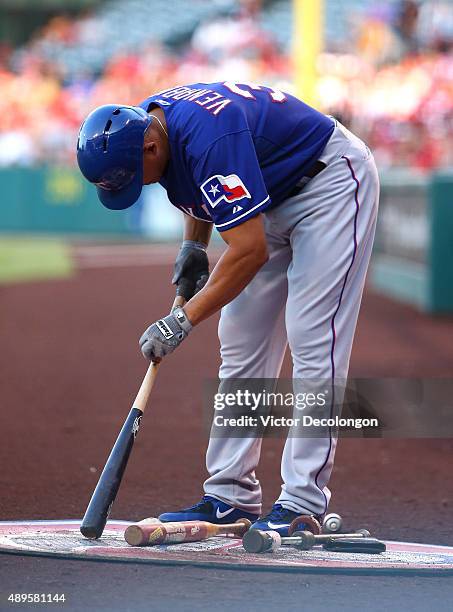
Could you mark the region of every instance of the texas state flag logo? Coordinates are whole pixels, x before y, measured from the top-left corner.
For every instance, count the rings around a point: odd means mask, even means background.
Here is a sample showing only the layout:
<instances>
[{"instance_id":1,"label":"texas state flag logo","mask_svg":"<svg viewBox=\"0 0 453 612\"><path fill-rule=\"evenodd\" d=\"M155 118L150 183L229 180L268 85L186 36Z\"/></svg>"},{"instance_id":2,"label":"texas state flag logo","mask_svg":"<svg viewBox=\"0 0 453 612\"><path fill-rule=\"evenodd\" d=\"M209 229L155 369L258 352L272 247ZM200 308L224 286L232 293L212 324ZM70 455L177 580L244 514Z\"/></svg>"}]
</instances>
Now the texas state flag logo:
<instances>
[{"instance_id":1,"label":"texas state flag logo","mask_svg":"<svg viewBox=\"0 0 453 612\"><path fill-rule=\"evenodd\" d=\"M213 209L220 201L224 200L231 203L246 197L251 199L251 195L240 178L235 174L231 174L227 176L219 175L215 175L206 180L201 186L201 189L209 204Z\"/></svg>"}]
</instances>

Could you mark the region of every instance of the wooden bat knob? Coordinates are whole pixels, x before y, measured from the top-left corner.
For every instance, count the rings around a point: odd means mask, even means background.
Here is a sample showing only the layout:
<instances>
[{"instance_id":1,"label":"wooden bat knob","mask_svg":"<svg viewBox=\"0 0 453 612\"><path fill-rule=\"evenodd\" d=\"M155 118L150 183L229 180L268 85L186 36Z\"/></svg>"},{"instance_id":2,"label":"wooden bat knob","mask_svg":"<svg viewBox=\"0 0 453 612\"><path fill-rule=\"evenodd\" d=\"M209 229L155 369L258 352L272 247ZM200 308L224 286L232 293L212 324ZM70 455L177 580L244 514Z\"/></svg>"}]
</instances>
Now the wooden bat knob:
<instances>
[{"instance_id":1,"label":"wooden bat knob","mask_svg":"<svg viewBox=\"0 0 453 612\"><path fill-rule=\"evenodd\" d=\"M236 521L237 526L238 525L242 525L244 527L243 528L239 530L235 529L233 533L236 535L241 536L241 537L250 529L251 525L252 524L250 520L246 518L241 518Z\"/></svg>"}]
</instances>

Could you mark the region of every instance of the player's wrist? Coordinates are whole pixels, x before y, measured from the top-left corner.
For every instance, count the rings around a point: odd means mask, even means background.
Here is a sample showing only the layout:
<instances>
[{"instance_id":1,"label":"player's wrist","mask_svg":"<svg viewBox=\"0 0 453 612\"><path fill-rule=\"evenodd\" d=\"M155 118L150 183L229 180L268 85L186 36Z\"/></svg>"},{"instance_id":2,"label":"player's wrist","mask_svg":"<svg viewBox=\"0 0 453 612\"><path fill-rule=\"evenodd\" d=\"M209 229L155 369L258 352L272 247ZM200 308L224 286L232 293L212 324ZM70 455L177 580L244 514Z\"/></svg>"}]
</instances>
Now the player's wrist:
<instances>
[{"instance_id":1,"label":"player's wrist","mask_svg":"<svg viewBox=\"0 0 453 612\"><path fill-rule=\"evenodd\" d=\"M187 334L189 334L193 327L193 326L183 307L179 306L173 309L172 313L176 321L183 331Z\"/></svg>"},{"instance_id":2,"label":"player's wrist","mask_svg":"<svg viewBox=\"0 0 453 612\"><path fill-rule=\"evenodd\" d=\"M207 245L201 242L194 240L184 239L181 245L181 249L186 248L192 248L204 251L206 251L207 247Z\"/></svg>"}]
</instances>

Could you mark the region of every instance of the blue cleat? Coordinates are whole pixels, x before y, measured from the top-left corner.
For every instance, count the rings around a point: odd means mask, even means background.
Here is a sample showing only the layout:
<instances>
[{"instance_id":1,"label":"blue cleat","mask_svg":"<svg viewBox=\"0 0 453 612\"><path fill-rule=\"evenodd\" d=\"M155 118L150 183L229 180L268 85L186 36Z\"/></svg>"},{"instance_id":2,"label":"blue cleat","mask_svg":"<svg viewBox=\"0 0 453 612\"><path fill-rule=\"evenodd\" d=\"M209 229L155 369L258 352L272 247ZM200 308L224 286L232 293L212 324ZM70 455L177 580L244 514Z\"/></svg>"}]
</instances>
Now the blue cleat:
<instances>
[{"instance_id":1,"label":"blue cleat","mask_svg":"<svg viewBox=\"0 0 453 612\"><path fill-rule=\"evenodd\" d=\"M161 522L176 522L200 520L216 524L222 524L233 523L242 518L245 518L253 522L258 519L258 515L250 513L241 509L237 508L210 496L205 495L200 502L191 507L174 512L167 512L162 514L158 517Z\"/></svg>"},{"instance_id":2,"label":"blue cleat","mask_svg":"<svg viewBox=\"0 0 453 612\"><path fill-rule=\"evenodd\" d=\"M285 508L280 504L276 502L268 514L260 518L252 524L251 529L257 529L263 531L276 531L283 537L287 537L289 534L289 528L293 520L301 516L301 513ZM302 521L298 526L298 530L311 529L309 524L305 525Z\"/></svg>"}]
</instances>

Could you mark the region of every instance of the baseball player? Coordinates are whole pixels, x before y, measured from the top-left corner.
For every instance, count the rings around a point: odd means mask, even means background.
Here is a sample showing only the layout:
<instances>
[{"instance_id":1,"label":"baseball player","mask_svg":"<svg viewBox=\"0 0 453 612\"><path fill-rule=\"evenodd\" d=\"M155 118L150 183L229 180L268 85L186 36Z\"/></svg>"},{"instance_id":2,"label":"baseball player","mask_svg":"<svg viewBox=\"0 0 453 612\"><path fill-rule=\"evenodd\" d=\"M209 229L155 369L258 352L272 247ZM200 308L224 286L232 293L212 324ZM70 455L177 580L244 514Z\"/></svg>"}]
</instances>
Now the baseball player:
<instances>
[{"instance_id":1,"label":"baseball player","mask_svg":"<svg viewBox=\"0 0 453 612\"><path fill-rule=\"evenodd\" d=\"M267 86L221 82L176 87L159 92L135 107L116 105L100 106L89 115L81 127L77 148L79 166L86 179L95 184L100 201L110 209L126 209L139 199L143 184L159 182L167 191L170 202L184 213L184 239L175 264L174 284L188 302L149 326L139 340L143 355L156 362L174 351L202 321L221 309L219 329L221 356L220 379L277 379L288 343L293 361L293 379L345 380L375 229L380 185L373 156L365 144L331 117L322 114L291 95ZM255 471L260 459L261 437L211 436L206 458L209 477L204 484L204 497L192 507L161 514L161 521L206 520L215 523L231 522L243 517L253 520L253 527L286 535L292 519L307 514L322 519L331 497L327 486L333 465L336 439L329 428L329 435L317 437L288 436L281 461L282 491L269 513L262 515L262 493ZM214 225L228 246L209 276L206 249Z\"/></svg>"}]
</instances>

